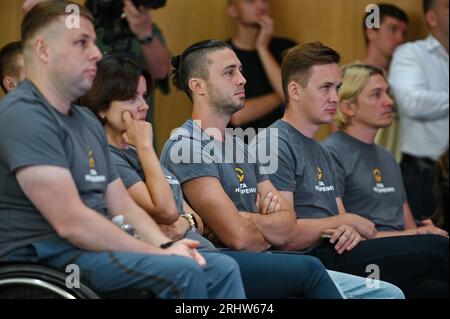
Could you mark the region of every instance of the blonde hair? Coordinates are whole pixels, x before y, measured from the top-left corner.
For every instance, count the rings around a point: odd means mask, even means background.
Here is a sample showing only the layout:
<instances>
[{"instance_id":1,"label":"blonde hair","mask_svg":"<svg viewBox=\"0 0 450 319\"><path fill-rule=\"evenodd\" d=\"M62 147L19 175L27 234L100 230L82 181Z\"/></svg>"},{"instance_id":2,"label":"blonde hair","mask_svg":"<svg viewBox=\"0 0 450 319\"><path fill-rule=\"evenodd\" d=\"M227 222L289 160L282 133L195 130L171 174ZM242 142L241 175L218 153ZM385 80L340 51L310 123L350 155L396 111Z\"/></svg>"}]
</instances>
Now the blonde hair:
<instances>
[{"instance_id":1,"label":"blonde hair","mask_svg":"<svg viewBox=\"0 0 450 319\"><path fill-rule=\"evenodd\" d=\"M340 103L335 120L336 126L340 129L344 129L351 123L351 119L342 111L343 103L356 103L359 96L367 84L371 76L376 75L381 75L386 80L386 72L380 68L371 65L363 64L358 61L341 68L342 81L342 85L339 92L340 98Z\"/></svg>"}]
</instances>

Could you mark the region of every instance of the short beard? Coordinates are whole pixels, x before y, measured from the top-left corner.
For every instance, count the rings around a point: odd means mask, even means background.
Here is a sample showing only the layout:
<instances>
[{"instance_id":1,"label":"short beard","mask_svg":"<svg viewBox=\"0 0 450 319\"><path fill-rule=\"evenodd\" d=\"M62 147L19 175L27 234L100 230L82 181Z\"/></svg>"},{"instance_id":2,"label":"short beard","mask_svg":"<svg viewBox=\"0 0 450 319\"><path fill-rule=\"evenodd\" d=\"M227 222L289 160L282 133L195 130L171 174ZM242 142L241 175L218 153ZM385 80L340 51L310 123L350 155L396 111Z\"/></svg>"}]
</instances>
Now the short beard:
<instances>
[{"instance_id":1,"label":"short beard","mask_svg":"<svg viewBox=\"0 0 450 319\"><path fill-rule=\"evenodd\" d=\"M240 105L234 104L229 100L221 96L216 94L210 84L208 82L208 94L210 98L210 102L212 107L216 110L217 114L223 115L231 117L234 114L239 111L244 107L243 103Z\"/></svg>"},{"instance_id":2,"label":"short beard","mask_svg":"<svg viewBox=\"0 0 450 319\"><path fill-rule=\"evenodd\" d=\"M243 107L243 105L241 106L234 105L230 103L213 103L214 108L217 112L218 114L225 115L230 117L234 114L241 110Z\"/></svg>"}]
</instances>

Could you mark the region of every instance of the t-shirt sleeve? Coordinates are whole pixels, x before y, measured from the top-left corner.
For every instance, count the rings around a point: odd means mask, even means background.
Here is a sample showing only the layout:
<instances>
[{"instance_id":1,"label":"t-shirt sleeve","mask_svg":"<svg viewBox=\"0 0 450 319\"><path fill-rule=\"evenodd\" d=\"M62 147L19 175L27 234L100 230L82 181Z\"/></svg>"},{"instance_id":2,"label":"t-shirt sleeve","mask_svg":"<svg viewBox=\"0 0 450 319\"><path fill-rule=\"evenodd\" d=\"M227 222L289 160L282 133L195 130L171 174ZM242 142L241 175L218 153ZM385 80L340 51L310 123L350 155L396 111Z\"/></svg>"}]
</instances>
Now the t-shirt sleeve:
<instances>
[{"instance_id":1,"label":"t-shirt sleeve","mask_svg":"<svg viewBox=\"0 0 450 319\"><path fill-rule=\"evenodd\" d=\"M290 151L287 141L283 139L279 139L278 156L277 155L278 163L278 167L275 173L269 175L271 181L275 187L278 191L295 192L296 190L296 183L295 179L296 173L295 161Z\"/></svg>"},{"instance_id":2,"label":"t-shirt sleeve","mask_svg":"<svg viewBox=\"0 0 450 319\"><path fill-rule=\"evenodd\" d=\"M111 158L116 167L117 171L125 186L128 189L137 183L143 181L139 175L136 171L134 167L122 156L115 151L111 150L110 153Z\"/></svg>"},{"instance_id":3,"label":"t-shirt sleeve","mask_svg":"<svg viewBox=\"0 0 450 319\"><path fill-rule=\"evenodd\" d=\"M257 161L255 167L255 174L257 178L257 182L258 184L263 182L267 180L269 180L269 177L266 173L266 169L261 165L259 161Z\"/></svg>"},{"instance_id":4,"label":"t-shirt sleeve","mask_svg":"<svg viewBox=\"0 0 450 319\"><path fill-rule=\"evenodd\" d=\"M407 194L404 186L403 179L400 167L397 162L395 158L392 156L391 156L392 158L393 166L395 170L395 173L397 177L397 180L400 181L399 185L400 189L400 195L404 204L408 202Z\"/></svg>"},{"instance_id":5,"label":"t-shirt sleeve","mask_svg":"<svg viewBox=\"0 0 450 319\"><path fill-rule=\"evenodd\" d=\"M345 172L344 163L340 155L338 150L332 146L328 145L328 146L323 147L324 151L327 152L332 172L334 187L335 185L335 191L338 198L343 198L345 191L345 184L346 176Z\"/></svg>"},{"instance_id":6,"label":"t-shirt sleeve","mask_svg":"<svg viewBox=\"0 0 450 319\"><path fill-rule=\"evenodd\" d=\"M261 144L262 141L268 141L266 134L268 133L266 129L264 132L254 138L248 146L249 161L251 161L251 163L255 163L254 168L255 166L255 175L257 178L257 184L261 183L269 179L269 175L270 171L268 167L265 167L271 163L262 164L260 160L264 157L266 160L267 148L266 143ZM259 154L260 152L264 152L264 156ZM266 149L259 149L264 147L266 145Z\"/></svg>"},{"instance_id":7,"label":"t-shirt sleeve","mask_svg":"<svg viewBox=\"0 0 450 319\"><path fill-rule=\"evenodd\" d=\"M69 168L69 162L65 153L63 145L64 133L52 120L50 112L46 111L44 107L39 105L34 105L29 107L18 105L14 105L7 108L0 112L0 156L3 163L6 163L10 172L15 173L18 169L30 166L56 166L65 168Z\"/></svg>"},{"instance_id":8,"label":"t-shirt sleeve","mask_svg":"<svg viewBox=\"0 0 450 319\"><path fill-rule=\"evenodd\" d=\"M109 183L113 182L119 178L120 178L120 176L116 165L115 165L110 152L108 149L107 145L104 149L105 151L105 157L107 162L109 175Z\"/></svg>"},{"instance_id":9,"label":"t-shirt sleeve","mask_svg":"<svg viewBox=\"0 0 450 319\"><path fill-rule=\"evenodd\" d=\"M220 176L217 165L214 162L214 158L207 152L202 152L202 146L200 142L187 138L183 138L173 142L169 148L168 152L164 158L164 163L163 164L169 171L173 173L178 180L182 184L194 179L204 177L213 177L220 180Z\"/></svg>"}]
</instances>

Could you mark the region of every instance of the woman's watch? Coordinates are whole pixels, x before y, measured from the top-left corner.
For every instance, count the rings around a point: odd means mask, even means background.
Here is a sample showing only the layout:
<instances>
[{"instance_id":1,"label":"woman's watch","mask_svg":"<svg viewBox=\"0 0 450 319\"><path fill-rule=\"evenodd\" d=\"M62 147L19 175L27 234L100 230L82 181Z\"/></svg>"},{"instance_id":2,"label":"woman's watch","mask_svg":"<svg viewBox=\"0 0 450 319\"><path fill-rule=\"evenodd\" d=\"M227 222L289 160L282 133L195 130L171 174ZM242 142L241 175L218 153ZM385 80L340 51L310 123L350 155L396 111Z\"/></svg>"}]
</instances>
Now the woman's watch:
<instances>
[{"instance_id":1,"label":"woman's watch","mask_svg":"<svg viewBox=\"0 0 450 319\"><path fill-rule=\"evenodd\" d=\"M148 33L146 36L142 37L144 38L139 38L139 43L144 44L150 44L153 40L154 36L153 32Z\"/></svg>"},{"instance_id":2,"label":"woman's watch","mask_svg":"<svg viewBox=\"0 0 450 319\"><path fill-rule=\"evenodd\" d=\"M190 227L189 230L197 233L198 225L197 221L193 214L185 214L180 216L185 219L186 219Z\"/></svg>"}]
</instances>

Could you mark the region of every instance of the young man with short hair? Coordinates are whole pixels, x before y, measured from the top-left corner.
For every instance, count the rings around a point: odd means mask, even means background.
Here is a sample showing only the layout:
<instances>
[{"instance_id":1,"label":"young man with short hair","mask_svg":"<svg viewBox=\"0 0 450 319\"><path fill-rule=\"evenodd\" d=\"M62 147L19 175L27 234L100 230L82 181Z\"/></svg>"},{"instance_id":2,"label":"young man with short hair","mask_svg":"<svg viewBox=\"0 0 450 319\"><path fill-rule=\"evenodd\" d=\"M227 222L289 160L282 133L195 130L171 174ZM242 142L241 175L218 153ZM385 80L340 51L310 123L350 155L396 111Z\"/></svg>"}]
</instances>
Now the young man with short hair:
<instances>
[{"instance_id":1,"label":"young man with short hair","mask_svg":"<svg viewBox=\"0 0 450 319\"><path fill-rule=\"evenodd\" d=\"M433 184L437 159L447 150L449 142L449 5L449 0L423 0L425 17L431 34L425 39L402 45L395 52L389 75L389 81L397 103L401 117L400 134L400 147L403 158L401 164L402 173L406 190L413 215L417 222L430 218L434 213L436 206L436 200L433 193Z\"/></svg>"}]
</instances>

